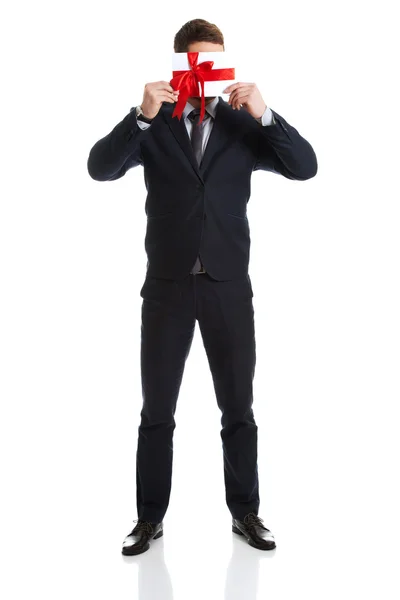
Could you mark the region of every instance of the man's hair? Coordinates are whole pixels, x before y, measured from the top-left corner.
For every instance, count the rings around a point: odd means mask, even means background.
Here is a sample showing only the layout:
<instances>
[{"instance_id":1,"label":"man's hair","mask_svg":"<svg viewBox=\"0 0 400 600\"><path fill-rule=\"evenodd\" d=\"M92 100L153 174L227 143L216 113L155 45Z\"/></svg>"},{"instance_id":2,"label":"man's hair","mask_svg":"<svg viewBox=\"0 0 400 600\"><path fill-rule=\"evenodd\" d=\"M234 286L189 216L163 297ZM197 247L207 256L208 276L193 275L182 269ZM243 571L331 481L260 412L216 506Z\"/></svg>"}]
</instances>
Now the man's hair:
<instances>
[{"instance_id":1,"label":"man's hair","mask_svg":"<svg viewBox=\"0 0 400 600\"><path fill-rule=\"evenodd\" d=\"M187 52L187 48L191 43L204 41L224 45L224 41L223 34L217 26L203 19L194 19L184 24L174 37L174 52Z\"/></svg>"}]
</instances>

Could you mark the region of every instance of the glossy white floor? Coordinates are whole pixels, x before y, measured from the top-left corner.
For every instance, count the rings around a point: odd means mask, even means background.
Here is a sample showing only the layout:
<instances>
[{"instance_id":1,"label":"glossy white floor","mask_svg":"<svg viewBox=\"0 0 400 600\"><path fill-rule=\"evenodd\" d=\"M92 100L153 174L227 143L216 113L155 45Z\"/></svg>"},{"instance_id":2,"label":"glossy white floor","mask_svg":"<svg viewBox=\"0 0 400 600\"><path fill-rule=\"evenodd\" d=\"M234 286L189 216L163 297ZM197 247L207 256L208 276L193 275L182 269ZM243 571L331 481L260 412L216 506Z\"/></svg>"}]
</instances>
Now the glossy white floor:
<instances>
[{"instance_id":1,"label":"glossy white floor","mask_svg":"<svg viewBox=\"0 0 400 600\"><path fill-rule=\"evenodd\" d=\"M396 471L390 454L391 438L379 436L380 426L369 406L363 416L340 400L340 385L331 380L315 390L328 373L315 372L311 365L307 376L296 369L286 374L281 348L270 354L273 390L267 393L256 384L254 410L259 427L260 515L276 537L277 549L266 553L254 549L231 531L230 514L225 506L218 412L197 328L191 357L188 361L176 417L174 477L170 506L164 522L164 537L152 543L150 551L138 557L122 557L120 545L136 519L134 473L137 415L130 398L119 403L119 382L97 373L105 388L93 381L93 389L78 390L71 381L58 386L59 400L46 403L46 412L21 421L20 439L15 439L6 455L5 470L9 483L3 503L3 578L8 600L27 597L35 589L43 599L98 598L129 598L143 600L173 600L194 599L251 600L298 597L310 599L398 598L398 518L395 506ZM200 402L204 406L194 423L189 418ZM75 394L81 393L80 408L74 399L68 409L68 398ZM261 363L257 382L267 379ZM75 371L81 367L70 356ZM95 375L95 365L89 361L91 372ZM14 470L18 460L22 471Z\"/></svg>"}]
</instances>

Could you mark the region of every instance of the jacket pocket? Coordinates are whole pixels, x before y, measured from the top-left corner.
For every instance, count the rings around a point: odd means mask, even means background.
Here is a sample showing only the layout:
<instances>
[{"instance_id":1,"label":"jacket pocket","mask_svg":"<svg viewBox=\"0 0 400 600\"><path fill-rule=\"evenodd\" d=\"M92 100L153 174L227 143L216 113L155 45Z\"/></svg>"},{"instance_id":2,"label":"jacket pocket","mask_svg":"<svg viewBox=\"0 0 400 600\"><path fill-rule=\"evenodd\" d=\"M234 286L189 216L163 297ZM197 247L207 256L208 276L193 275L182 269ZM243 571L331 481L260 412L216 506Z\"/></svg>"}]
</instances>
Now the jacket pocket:
<instances>
[{"instance_id":1,"label":"jacket pocket","mask_svg":"<svg viewBox=\"0 0 400 600\"><path fill-rule=\"evenodd\" d=\"M243 217L229 213L227 213L228 215L229 216L239 219L243 221L248 221L247 217Z\"/></svg>"},{"instance_id":2,"label":"jacket pocket","mask_svg":"<svg viewBox=\"0 0 400 600\"><path fill-rule=\"evenodd\" d=\"M158 215L154 215L148 216L147 217L148 220L159 219L167 217L172 215L173 213L171 212L167 212L169 213L163 213Z\"/></svg>"}]
</instances>

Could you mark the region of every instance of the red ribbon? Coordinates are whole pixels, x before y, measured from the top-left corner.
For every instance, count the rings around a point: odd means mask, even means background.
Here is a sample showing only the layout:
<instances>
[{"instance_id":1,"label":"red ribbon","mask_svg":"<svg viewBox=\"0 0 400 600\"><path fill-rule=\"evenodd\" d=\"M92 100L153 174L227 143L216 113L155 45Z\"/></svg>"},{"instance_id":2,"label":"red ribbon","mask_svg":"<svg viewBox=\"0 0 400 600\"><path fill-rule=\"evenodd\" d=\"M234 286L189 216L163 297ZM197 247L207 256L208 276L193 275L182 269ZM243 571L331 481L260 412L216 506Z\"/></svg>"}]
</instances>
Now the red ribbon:
<instances>
[{"instance_id":1,"label":"red ribbon","mask_svg":"<svg viewBox=\"0 0 400 600\"><path fill-rule=\"evenodd\" d=\"M173 71L173 77L170 81L171 86L176 90L180 91L179 97L172 116L176 116L180 119L189 96L198 96L198 82L201 86L201 100L200 123L204 119L205 110L204 81L232 80L235 79L235 70L230 68L228 69L218 69L212 70L215 61L204 61L198 65L198 52L187 52L190 69L183 71Z\"/></svg>"}]
</instances>

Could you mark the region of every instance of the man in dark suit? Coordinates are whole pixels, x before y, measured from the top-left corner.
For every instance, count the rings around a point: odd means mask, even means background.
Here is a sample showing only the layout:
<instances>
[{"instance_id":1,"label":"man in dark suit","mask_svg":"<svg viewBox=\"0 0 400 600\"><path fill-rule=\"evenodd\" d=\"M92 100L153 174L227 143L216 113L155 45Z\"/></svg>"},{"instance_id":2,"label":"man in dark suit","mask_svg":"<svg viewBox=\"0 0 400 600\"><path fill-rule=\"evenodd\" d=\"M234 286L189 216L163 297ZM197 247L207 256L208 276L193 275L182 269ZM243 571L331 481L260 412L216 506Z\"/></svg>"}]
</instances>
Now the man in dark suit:
<instances>
[{"instance_id":1,"label":"man in dark suit","mask_svg":"<svg viewBox=\"0 0 400 600\"><path fill-rule=\"evenodd\" d=\"M246 212L252 171L259 170L271 171L293 180L308 180L317 174L317 161L313 148L283 117L266 105L256 85L252 83L234 83L225 92L230 94L228 103L220 97L206 97L206 118L199 124L200 98L188 98L181 120L172 115L178 95L167 81L146 83L142 104L132 109L112 131L93 146L88 157L88 174L97 181L111 181L120 178L131 168L142 164L147 192L146 206L147 224L145 247L148 259L146 276L142 289L141 365L143 400L137 450L137 525L125 538L122 549L123 554L137 554L148 550L151 541L163 535L163 519L169 503L172 471L174 416L185 364L198 321L212 376L221 418L226 502L232 516L232 530L258 549L268 550L276 546L274 537L258 516L260 502L257 460L257 429L252 408L255 347L253 292L248 270L250 246L250 232ZM224 51L223 35L216 26L200 18L185 24L175 36L174 52Z\"/></svg>"}]
</instances>

